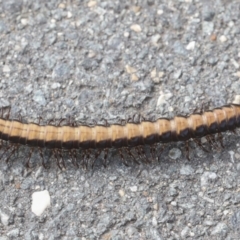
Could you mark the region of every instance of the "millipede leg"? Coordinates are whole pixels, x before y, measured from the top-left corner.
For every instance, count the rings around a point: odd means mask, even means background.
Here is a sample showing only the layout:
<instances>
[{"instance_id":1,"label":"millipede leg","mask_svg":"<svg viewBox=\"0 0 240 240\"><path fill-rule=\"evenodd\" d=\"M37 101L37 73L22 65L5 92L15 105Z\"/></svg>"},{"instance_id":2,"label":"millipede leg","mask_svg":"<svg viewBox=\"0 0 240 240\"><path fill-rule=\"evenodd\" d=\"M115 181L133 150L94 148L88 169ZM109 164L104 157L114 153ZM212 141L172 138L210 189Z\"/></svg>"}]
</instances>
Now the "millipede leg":
<instances>
[{"instance_id":1,"label":"millipede leg","mask_svg":"<svg viewBox=\"0 0 240 240\"><path fill-rule=\"evenodd\" d=\"M137 152L144 162L149 163L152 161L149 161L147 157L143 148L143 146L137 146L136 149Z\"/></svg>"},{"instance_id":2,"label":"millipede leg","mask_svg":"<svg viewBox=\"0 0 240 240\"><path fill-rule=\"evenodd\" d=\"M129 148L124 149L126 150L127 154L131 157L133 161L139 165L140 163L136 160L135 156L134 156Z\"/></svg>"},{"instance_id":3,"label":"millipede leg","mask_svg":"<svg viewBox=\"0 0 240 240\"><path fill-rule=\"evenodd\" d=\"M19 122L20 120L22 123L22 116L20 112L18 115Z\"/></svg>"},{"instance_id":4,"label":"millipede leg","mask_svg":"<svg viewBox=\"0 0 240 240\"><path fill-rule=\"evenodd\" d=\"M103 162L105 169L107 165L107 158L109 149L107 148L105 149L104 150L104 164Z\"/></svg>"},{"instance_id":5,"label":"millipede leg","mask_svg":"<svg viewBox=\"0 0 240 240\"><path fill-rule=\"evenodd\" d=\"M88 168L88 164L90 157L90 155L91 153L89 149L86 149L84 153L84 155L82 165L85 170Z\"/></svg>"},{"instance_id":6,"label":"millipede leg","mask_svg":"<svg viewBox=\"0 0 240 240\"><path fill-rule=\"evenodd\" d=\"M189 141L186 141L185 143L186 157L188 160L189 161L190 161L189 152L190 152L189 149Z\"/></svg>"},{"instance_id":7,"label":"millipede leg","mask_svg":"<svg viewBox=\"0 0 240 240\"><path fill-rule=\"evenodd\" d=\"M86 154L86 150L83 150L82 153L81 165L84 167L84 165Z\"/></svg>"},{"instance_id":8,"label":"millipede leg","mask_svg":"<svg viewBox=\"0 0 240 240\"><path fill-rule=\"evenodd\" d=\"M93 169L95 162L101 153L102 151L100 148L95 154L94 158L92 162L91 167Z\"/></svg>"},{"instance_id":9,"label":"millipede leg","mask_svg":"<svg viewBox=\"0 0 240 240\"><path fill-rule=\"evenodd\" d=\"M129 167L129 166L126 162L124 158L124 156L122 150L123 149L118 149L118 151L121 157L122 161L125 166Z\"/></svg>"},{"instance_id":10,"label":"millipede leg","mask_svg":"<svg viewBox=\"0 0 240 240\"><path fill-rule=\"evenodd\" d=\"M79 166L77 162L77 156L76 149L74 149L70 151L70 155L72 164L76 167L79 168Z\"/></svg>"},{"instance_id":11,"label":"millipede leg","mask_svg":"<svg viewBox=\"0 0 240 240\"><path fill-rule=\"evenodd\" d=\"M10 115L11 107L9 107L7 112L6 119L9 119L10 117Z\"/></svg>"},{"instance_id":12,"label":"millipede leg","mask_svg":"<svg viewBox=\"0 0 240 240\"><path fill-rule=\"evenodd\" d=\"M162 153L165 148L165 146L166 145L162 144L160 150L158 158L157 156L158 162L160 161L160 157Z\"/></svg>"},{"instance_id":13,"label":"millipede leg","mask_svg":"<svg viewBox=\"0 0 240 240\"><path fill-rule=\"evenodd\" d=\"M87 159L86 165L87 163L87 170L89 165L91 166L93 164L90 163L91 161L92 150L88 149L87 152L87 157L86 161Z\"/></svg>"},{"instance_id":14,"label":"millipede leg","mask_svg":"<svg viewBox=\"0 0 240 240\"><path fill-rule=\"evenodd\" d=\"M125 119L121 119L120 123L122 127L123 126L126 125L126 120Z\"/></svg>"},{"instance_id":15,"label":"millipede leg","mask_svg":"<svg viewBox=\"0 0 240 240\"><path fill-rule=\"evenodd\" d=\"M50 119L47 124L50 125L53 123L54 124L55 123L55 119Z\"/></svg>"},{"instance_id":16,"label":"millipede leg","mask_svg":"<svg viewBox=\"0 0 240 240\"><path fill-rule=\"evenodd\" d=\"M53 154L56 160L57 164L60 169L61 171L62 169L59 159L58 153L54 148L53 150Z\"/></svg>"},{"instance_id":17,"label":"millipede leg","mask_svg":"<svg viewBox=\"0 0 240 240\"><path fill-rule=\"evenodd\" d=\"M40 122L43 120L41 116L39 116L38 119L38 125L40 125Z\"/></svg>"},{"instance_id":18,"label":"millipede leg","mask_svg":"<svg viewBox=\"0 0 240 240\"><path fill-rule=\"evenodd\" d=\"M236 129L231 129L230 131L236 135L237 134Z\"/></svg>"},{"instance_id":19,"label":"millipede leg","mask_svg":"<svg viewBox=\"0 0 240 240\"><path fill-rule=\"evenodd\" d=\"M64 160L62 152L62 149L58 149L57 151L59 155L61 160L62 166L66 169L65 161Z\"/></svg>"},{"instance_id":20,"label":"millipede leg","mask_svg":"<svg viewBox=\"0 0 240 240\"><path fill-rule=\"evenodd\" d=\"M66 119L65 118L61 118L59 121L59 124L58 122L57 126L61 126L62 122L66 121Z\"/></svg>"},{"instance_id":21,"label":"millipede leg","mask_svg":"<svg viewBox=\"0 0 240 240\"><path fill-rule=\"evenodd\" d=\"M43 167L46 169L47 169L47 167L45 163L43 153L41 148L38 148L38 150L42 160L42 162L41 162Z\"/></svg>"},{"instance_id":22,"label":"millipede leg","mask_svg":"<svg viewBox=\"0 0 240 240\"><path fill-rule=\"evenodd\" d=\"M18 150L19 146L20 145L16 145L14 146L13 147L12 152L10 154L6 159L5 162L8 163L12 155Z\"/></svg>"},{"instance_id":23,"label":"millipede leg","mask_svg":"<svg viewBox=\"0 0 240 240\"><path fill-rule=\"evenodd\" d=\"M200 140L195 138L194 140L193 138L194 141L203 151L208 152L209 152L202 144Z\"/></svg>"},{"instance_id":24,"label":"millipede leg","mask_svg":"<svg viewBox=\"0 0 240 240\"><path fill-rule=\"evenodd\" d=\"M30 150L30 151L26 164L25 163L26 168L30 168L30 160L32 155L33 149L32 147Z\"/></svg>"},{"instance_id":25,"label":"millipede leg","mask_svg":"<svg viewBox=\"0 0 240 240\"><path fill-rule=\"evenodd\" d=\"M217 138L217 139L220 143L221 147L224 148L223 141L223 137L222 133L218 133Z\"/></svg>"},{"instance_id":26,"label":"millipede leg","mask_svg":"<svg viewBox=\"0 0 240 240\"><path fill-rule=\"evenodd\" d=\"M0 157L1 160L2 158L8 151L8 150L12 148L12 145L9 145L5 150L1 156Z\"/></svg>"},{"instance_id":27,"label":"millipede leg","mask_svg":"<svg viewBox=\"0 0 240 240\"><path fill-rule=\"evenodd\" d=\"M156 161L157 156L156 155L156 146L155 145L151 145L150 148L151 155L154 161L155 159Z\"/></svg>"},{"instance_id":28,"label":"millipede leg","mask_svg":"<svg viewBox=\"0 0 240 240\"><path fill-rule=\"evenodd\" d=\"M215 141L211 135L207 135L206 138L208 142L212 148L216 148L215 147L214 145Z\"/></svg>"}]
</instances>

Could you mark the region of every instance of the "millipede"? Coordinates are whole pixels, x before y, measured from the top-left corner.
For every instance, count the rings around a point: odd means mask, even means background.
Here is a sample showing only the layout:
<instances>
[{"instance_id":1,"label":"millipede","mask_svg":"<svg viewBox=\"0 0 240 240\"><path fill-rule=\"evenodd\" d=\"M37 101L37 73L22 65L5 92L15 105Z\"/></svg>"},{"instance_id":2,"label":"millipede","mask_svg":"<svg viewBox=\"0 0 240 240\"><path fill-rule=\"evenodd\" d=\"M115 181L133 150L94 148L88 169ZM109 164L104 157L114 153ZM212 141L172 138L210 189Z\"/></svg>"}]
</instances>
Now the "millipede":
<instances>
[{"instance_id":1,"label":"millipede","mask_svg":"<svg viewBox=\"0 0 240 240\"><path fill-rule=\"evenodd\" d=\"M200 140L204 136L210 143L215 141L215 135L223 147L222 137L222 133L228 131L234 131L240 127L240 104L230 104L221 107L184 116L179 115L172 118L160 118L155 121L143 120L137 122L133 122L126 121L120 124L114 124L96 125L92 126L88 125L80 125L68 122L64 125L62 120L57 124L24 123L21 119L9 119L9 113L7 117L2 113L0 120L0 139L3 147L7 144L4 154L10 151L8 158L22 145L26 145L31 147L28 163L33 149L37 148L43 160L43 154L42 149L50 149L53 153L57 161L59 167L65 166L63 159L63 152L69 152L73 163L78 166L78 159L77 151L81 150L86 163L90 157L91 151L96 150L93 158L97 158L100 153L104 150L104 161L106 162L107 153L110 148L118 149L123 160L123 150L129 155L138 163L138 161L130 150L134 147L139 155L144 154L143 146L148 145L151 147L160 144L181 141L186 143L187 159L189 155L188 141L192 139L204 150L206 150ZM41 161L45 168L44 160Z\"/></svg>"}]
</instances>

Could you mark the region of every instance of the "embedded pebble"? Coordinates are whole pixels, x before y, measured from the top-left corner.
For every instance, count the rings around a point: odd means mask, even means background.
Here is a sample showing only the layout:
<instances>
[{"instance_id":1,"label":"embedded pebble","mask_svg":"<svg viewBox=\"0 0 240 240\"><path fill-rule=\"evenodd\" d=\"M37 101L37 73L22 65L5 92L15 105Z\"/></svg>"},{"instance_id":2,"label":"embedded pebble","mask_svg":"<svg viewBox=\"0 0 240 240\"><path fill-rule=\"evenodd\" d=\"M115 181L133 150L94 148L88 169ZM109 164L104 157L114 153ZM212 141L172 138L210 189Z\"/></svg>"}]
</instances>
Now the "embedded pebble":
<instances>
[{"instance_id":1,"label":"embedded pebble","mask_svg":"<svg viewBox=\"0 0 240 240\"><path fill-rule=\"evenodd\" d=\"M7 236L11 238L12 239L17 239L18 235L19 237L20 231L18 228L17 228L10 230L7 234Z\"/></svg>"},{"instance_id":2,"label":"embedded pebble","mask_svg":"<svg viewBox=\"0 0 240 240\"><path fill-rule=\"evenodd\" d=\"M142 30L140 25L136 24L132 24L134 25L131 25L130 29L138 33L142 31L140 30Z\"/></svg>"},{"instance_id":3,"label":"embedded pebble","mask_svg":"<svg viewBox=\"0 0 240 240\"><path fill-rule=\"evenodd\" d=\"M43 212L44 212L46 208L50 207L50 196L48 191L46 190L43 191L35 192L32 194L32 204L31 209L34 214L38 216L41 216Z\"/></svg>"},{"instance_id":4,"label":"embedded pebble","mask_svg":"<svg viewBox=\"0 0 240 240\"><path fill-rule=\"evenodd\" d=\"M61 84L57 82L53 83L52 83L51 87L52 89L56 89L62 86L61 85Z\"/></svg>"},{"instance_id":5,"label":"embedded pebble","mask_svg":"<svg viewBox=\"0 0 240 240\"><path fill-rule=\"evenodd\" d=\"M4 1L2 2L3 10L6 12L15 13L20 12L23 6L23 1L21 0L7 0L9 1Z\"/></svg>"},{"instance_id":6,"label":"embedded pebble","mask_svg":"<svg viewBox=\"0 0 240 240\"><path fill-rule=\"evenodd\" d=\"M240 95L236 95L234 98L233 103L238 104L240 104Z\"/></svg>"},{"instance_id":7,"label":"embedded pebble","mask_svg":"<svg viewBox=\"0 0 240 240\"><path fill-rule=\"evenodd\" d=\"M138 74L131 74L131 80L134 81L138 81L139 79L140 78L136 75Z\"/></svg>"},{"instance_id":8,"label":"embedded pebble","mask_svg":"<svg viewBox=\"0 0 240 240\"><path fill-rule=\"evenodd\" d=\"M231 223L234 228L240 230L240 211L236 211L236 213L235 211L231 218Z\"/></svg>"},{"instance_id":9,"label":"embedded pebble","mask_svg":"<svg viewBox=\"0 0 240 240\"><path fill-rule=\"evenodd\" d=\"M195 48L196 42L194 41L190 42L189 43L186 47L187 50L194 50Z\"/></svg>"},{"instance_id":10,"label":"embedded pebble","mask_svg":"<svg viewBox=\"0 0 240 240\"><path fill-rule=\"evenodd\" d=\"M9 220L10 216L5 213L1 211L0 212L1 223L5 226L7 226L9 224Z\"/></svg>"},{"instance_id":11,"label":"embedded pebble","mask_svg":"<svg viewBox=\"0 0 240 240\"><path fill-rule=\"evenodd\" d=\"M126 65L125 68L127 72L127 73L132 74L136 72L137 70L135 68L128 65Z\"/></svg>"},{"instance_id":12,"label":"embedded pebble","mask_svg":"<svg viewBox=\"0 0 240 240\"><path fill-rule=\"evenodd\" d=\"M157 102L157 106L160 106L167 102L167 100L168 100L173 96L172 93L163 93L161 92Z\"/></svg>"},{"instance_id":13,"label":"embedded pebble","mask_svg":"<svg viewBox=\"0 0 240 240\"><path fill-rule=\"evenodd\" d=\"M236 69L239 69L239 64L235 59L231 59L232 64L233 64Z\"/></svg>"},{"instance_id":14,"label":"embedded pebble","mask_svg":"<svg viewBox=\"0 0 240 240\"><path fill-rule=\"evenodd\" d=\"M209 22L206 21L202 22L202 28L203 32L207 35L211 35L214 29L214 23L213 22Z\"/></svg>"},{"instance_id":15,"label":"embedded pebble","mask_svg":"<svg viewBox=\"0 0 240 240\"><path fill-rule=\"evenodd\" d=\"M24 18L22 18L21 21L22 25L24 25L24 26L28 25L28 19Z\"/></svg>"},{"instance_id":16,"label":"embedded pebble","mask_svg":"<svg viewBox=\"0 0 240 240\"><path fill-rule=\"evenodd\" d=\"M37 91L34 91L33 100L39 104L42 105L46 105L46 99L45 99L43 91L39 90L35 90Z\"/></svg>"},{"instance_id":17,"label":"embedded pebble","mask_svg":"<svg viewBox=\"0 0 240 240\"><path fill-rule=\"evenodd\" d=\"M186 238L188 235L190 230L188 226L184 227L184 228L181 232L181 237Z\"/></svg>"},{"instance_id":18,"label":"embedded pebble","mask_svg":"<svg viewBox=\"0 0 240 240\"><path fill-rule=\"evenodd\" d=\"M160 34L155 34L157 35L152 36L151 41L153 44L157 44L161 37Z\"/></svg>"},{"instance_id":19,"label":"embedded pebble","mask_svg":"<svg viewBox=\"0 0 240 240\"><path fill-rule=\"evenodd\" d=\"M188 52L187 51L184 46L180 41L176 41L176 43L175 41L173 45L172 48L173 46L173 51L178 54L183 55L185 55L183 56L187 55Z\"/></svg>"},{"instance_id":20,"label":"embedded pebble","mask_svg":"<svg viewBox=\"0 0 240 240\"><path fill-rule=\"evenodd\" d=\"M175 160L181 157L181 153L180 149L176 148L172 148L169 152L168 156L172 159Z\"/></svg>"},{"instance_id":21,"label":"embedded pebble","mask_svg":"<svg viewBox=\"0 0 240 240\"><path fill-rule=\"evenodd\" d=\"M122 189L119 190L119 195L122 197L126 196L125 195L125 191Z\"/></svg>"},{"instance_id":22,"label":"embedded pebble","mask_svg":"<svg viewBox=\"0 0 240 240\"><path fill-rule=\"evenodd\" d=\"M133 192L137 192L138 189L137 186L133 186L129 188L131 189L130 190Z\"/></svg>"},{"instance_id":23,"label":"embedded pebble","mask_svg":"<svg viewBox=\"0 0 240 240\"><path fill-rule=\"evenodd\" d=\"M237 72L233 74L233 75L240 78L240 71Z\"/></svg>"},{"instance_id":24,"label":"embedded pebble","mask_svg":"<svg viewBox=\"0 0 240 240\"><path fill-rule=\"evenodd\" d=\"M6 99L2 98L0 98L0 108L5 108L10 106L10 102Z\"/></svg>"},{"instance_id":25,"label":"embedded pebble","mask_svg":"<svg viewBox=\"0 0 240 240\"><path fill-rule=\"evenodd\" d=\"M89 1L88 3L88 7L95 7L97 5L97 1Z\"/></svg>"},{"instance_id":26,"label":"embedded pebble","mask_svg":"<svg viewBox=\"0 0 240 240\"><path fill-rule=\"evenodd\" d=\"M190 175L194 173L194 169L189 165L183 165L180 170L180 174L183 175Z\"/></svg>"},{"instance_id":27,"label":"embedded pebble","mask_svg":"<svg viewBox=\"0 0 240 240\"><path fill-rule=\"evenodd\" d=\"M11 71L9 66L8 65L4 65L3 68L3 72L5 73L9 73Z\"/></svg>"},{"instance_id":28,"label":"embedded pebble","mask_svg":"<svg viewBox=\"0 0 240 240\"><path fill-rule=\"evenodd\" d=\"M175 79L179 79L180 78L182 74L182 70L181 69L177 69L179 70L175 71L173 76Z\"/></svg>"},{"instance_id":29,"label":"embedded pebble","mask_svg":"<svg viewBox=\"0 0 240 240\"><path fill-rule=\"evenodd\" d=\"M218 235L218 234L222 236L226 236L226 235L229 231L229 229L227 225L225 223L221 222L219 223L218 223L216 227L215 226L211 233L211 235Z\"/></svg>"},{"instance_id":30,"label":"embedded pebble","mask_svg":"<svg viewBox=\"0 0 240 240\"><path fill-rule=\"evenodd\" d=\"M220 36L219 40L223 43L227 41L227 37L223 35L221 36Z\"/></svg>"},{"instance_id":31,"label":"embedded pebble","mask_svg":"<svg viewBox=\"0 0 240 240\"><path fill-rule=\"evenodd\" d=\"M61 2L58 6L58 8L65 9L66 8L66 4L62 3Z\"/></svg>"},{"instance_id":32,"label":"embedded pebble","mask_svg":"<svg viewBox=\"0 0 240 240\"><path fill-rule=\"evenodd\" d=\"M208 185L217 178L217 174L213 172L204 172L201 177L201 186L203 187Z\"/></svg>"}]
</instances>

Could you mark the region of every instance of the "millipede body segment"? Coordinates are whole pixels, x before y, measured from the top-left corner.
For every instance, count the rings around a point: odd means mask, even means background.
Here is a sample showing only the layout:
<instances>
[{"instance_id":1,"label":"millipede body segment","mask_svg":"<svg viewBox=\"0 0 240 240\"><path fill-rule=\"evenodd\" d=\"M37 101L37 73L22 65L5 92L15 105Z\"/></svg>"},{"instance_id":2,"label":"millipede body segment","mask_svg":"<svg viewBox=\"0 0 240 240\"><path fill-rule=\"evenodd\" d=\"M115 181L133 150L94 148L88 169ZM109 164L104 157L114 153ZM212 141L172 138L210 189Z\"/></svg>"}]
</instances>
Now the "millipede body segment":
<instances>
[{"instance_id":1,"label":"millipede body segment","mask_svg":"<svg viewBox=\"0 0 240 240\"><path fill-rule=\"evenodd\" d=\"M240 105L235 104L231 104L222 107L200 113L194 113L188 116L177 116L171 119L161 118L155 121L143 121L139 123L127 123L124 125L115 124L107 126L98 125L94 126L68 126L41 125L34 123L24 123L20 121L0 118L0 139L7 141L11 143L26 145L43 148L66 149L94 149L117 148L144 145L150 145L158 142L163 143L175 141L186 141L192 138L199 138L208 135L227 131L240 127Z\"/></svg>"}]
</instances>

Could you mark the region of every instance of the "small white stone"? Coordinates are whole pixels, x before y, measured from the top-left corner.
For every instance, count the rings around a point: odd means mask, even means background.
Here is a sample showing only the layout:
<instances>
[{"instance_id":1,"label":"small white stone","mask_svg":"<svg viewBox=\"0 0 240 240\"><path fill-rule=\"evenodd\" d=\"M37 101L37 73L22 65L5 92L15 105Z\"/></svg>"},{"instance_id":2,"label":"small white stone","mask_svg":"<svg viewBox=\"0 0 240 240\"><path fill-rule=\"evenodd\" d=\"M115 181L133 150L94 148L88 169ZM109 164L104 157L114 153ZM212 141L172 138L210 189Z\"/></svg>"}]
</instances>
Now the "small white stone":
<instances>
[{"instance_id":1,"label":"small white stone","mask_svg":"<svg viewBox=\"0 0 240 240\"><path fill-rule=\"evenodd\" d=\"M189 42L189 43L186 47L187 50L194 50L196 42L194 41L193 41Z\"/></svg>"},{"instance_id":2,"label":"small white stone","mask_svg":"<svg viewBox=\"0 0 240 240\"><path fill-rule=\"evenodd\" d=\"M160 34L156 34L151 37L151 41L153 44L157 44L160 38L161 38Z\"/></svg>"},{"instance_id":3,"label":"small white stone","mask_svg":"<svg viewBox=\"0 0 240 240\"><path fill-rule=\"evenodd\" d=\"M152 222L153 226L157 226L158 224L156 217L153 217Z\"/></svg>"},{"instance_id":4,"label":"small white stone","mask_svg":"<svg viewBox=\"0 0 240 240\"><path fill-rule=\"evenodd\" d=\"M66 7L67 6L63 3L60 3L58 6L58 8L65 9Z\"/></svg>"},{"instance_id":5,"label":"small white stone","mask_svg":"<svg viewBox=\"0 0 240 240\"><path fill-rule=\"evenodd\" d=\"M28 25L28 20L26 18L22 18L21 20L21 24L25 26Z\"/></svg>"},{"instance_id":6,"label":"small white stone","mask_svg":"<svg viewBox=\"0 0 240 240\"><path fill-rule=\"evenodd\" d=\"M137 186L134 186L130 187L130 190L133 192L137 192Z\"/></svg>"},{"instance_id":7,"label":"small white stone","mask_svg":"<svg viewBox=\"0 0 240 240\"><path fill-rule=\"evenodd\" d=\"M119 190L119 195L122 197L126 196L125 195L125 191L122 189Z\"/></svg>"},{"instance_id":8,"label":"small white stone","mask_svg":"<svg viewBox=\"0 0 240 240\"><path fill-rule=\"evenodd\" d=\"M158 101L157 102L157 106L160 106L166 103L168 99L170 99L172 97L172 93L165 93L161 91L159 95Z\"/></svg>"},{"instance_id":9,"label":"small white stone","mask_svg":"<svg viewBox=\"0 0 240 240\"><path fill-rule=\"evenodd\" d=\"M240 104L240 95L236 95L233 102L235 104Z\"/></svg>"},{"instance_id":10,"label":"small white stone","mask_svg":"<svg viewBox=\"0 0 240 240\"><path fill-rule=\"evenodd\" d=\"M88 3L88 7L95 7L97 5L97 1L89 1Z\"/></svg>"},{"instance_id":11,"label":"small white stone","mask_svg":"<svg viewBox=\"0 0 240 240\"><path fill-rule=\"evenodd\" d=\"M157 73L156 70L156 68L154 68L150 73L151 78L155 78Z\"/></svg>"},{"instance_id":12,"label":"small white stone","mask_svg":"<svg viewBox=\"0 0 240 240\"><path fill-rule=\"evenodd\" d=\"M69 10L67 13L67 18L72 18L72 14Z\"/></svg>"},{"instance_id":13,"label":"small white stone","mask_svg":"<svg viewBox=\"0 0 240 240\"><path fill-rule=\"evenodd\" d=\"M222 43L227 41L227 37L223 35L221 36L219 37L221 38L219 38Z\"/></svg>"},{"instance_id":14,"label":"small white stone","mask_svg":"<svg viewBox=\"0 0 240 240\"><path fill-rule=\"evenodd\" d=\"M162 15L163 14L163 10L161 9L160 8L157 12L158 15Z\"/></svg>"},{"instance_id":15,"label":"small white stone","mask_svg":"<svg viewBox=\"0 0 240 240\"><path fill-rule=\"evenodd\" d=\"M9 73L10 71L10 67L8 65L4 65L3 68L3 72L5 73Z\"/></svg>"},{"instance_id":16,"label":"small white stone","mask_svg":"<svg viewBox=\"0 0 240 240\"><path fill-rule=\"evenodd\" d=\"M127 73L132 74L137 72L137 70L129 65L126 65L125 68L127 72Z\"/></svg>"},{"instance_id":17,"label":"small white stone","mask_svg":"<svg viewBox=\"0 0 240 240\"><path fill-rule=\"evenodd\" d=\"M55 83L52 83L51 87L52 89L56 89L60 87L61 85L61 84L57 82L53 82Z\"/></svg>"},{"instance_id":18,"label":"small white stone","mask_svg":"<svg viewBox=\"0 0 240 240\"><path fill-rule=\"evenodd\" d=\"M131 35L130 34L129 32L124 32L124 37L127 38Z\"/></svg>"},{"instance_id":19,"label":"small white stone","mask_svg":"<svg viewBox=\"0 0 240 240\"><path fill-rule=\"evenodd\" d=\"M139 80L139 76L138 78L137 74L133 73L135 74L131 74L131 80L134 81L138 81Z\"/></svg>"},{"instance_id":20,"label":"small white stone","mask_svg":"<svg viewBox=\"0 0 240 240\"><path fill-rule=\"evenodd\" d=\"M233 75L240 78L240 71L237 72L233 74Z\"/></svg>"},{"instance_id":21,"label":"small white stone","mask_svg":"<svg viewBox=\"0 0 240 240\"><path fill-rule=\"evenodd\" d=\"M136 24L132 24L134 25L131 25L130 29L136 32L141 32L141 30L142 30L140 25Z\"/></svg>"},{"instance_id":22,"label":"small white stone","mask_svg":"<svg viewBox=\"0 0 240 240\"><path fill-rule=\"evenodd\" d=\"M9 222L9 218L11 218L6 214L2 212L0 214L1 221L4 226L7 226Z\"/></svg>"},{"instance_id":23,"label":"small white stone","mask_svg":"<svg viewBox=\"0 0 240 240\"><path fill-rule=\"evenodd\" d=\"M232 21L230 21L228 24L229 27L232 27L236 24Z\"/></svg>"},{"instance_id":24,"label":"small white stone","mask_svg":"<svg viewBox=\"0 0 240 240\"><path fill-rule=\"evenodd\" d=\"M43 213L46 208L50 207L50 196L48 191L46 190L43 191L35 192L32 194L32 204L31 209L34 214L38 216L39 216Z\"/></svg>"},{"instance_id":25,"label":"small white stone","mask_svg":"<svg viewBox=\"0 0 240 240\"><path fill-rule=\"evenodd\" d=\"M158 75L161 79L164 75L164 72L162 71L161 70L158 74Z\"/></svg>"}]
</instances>

